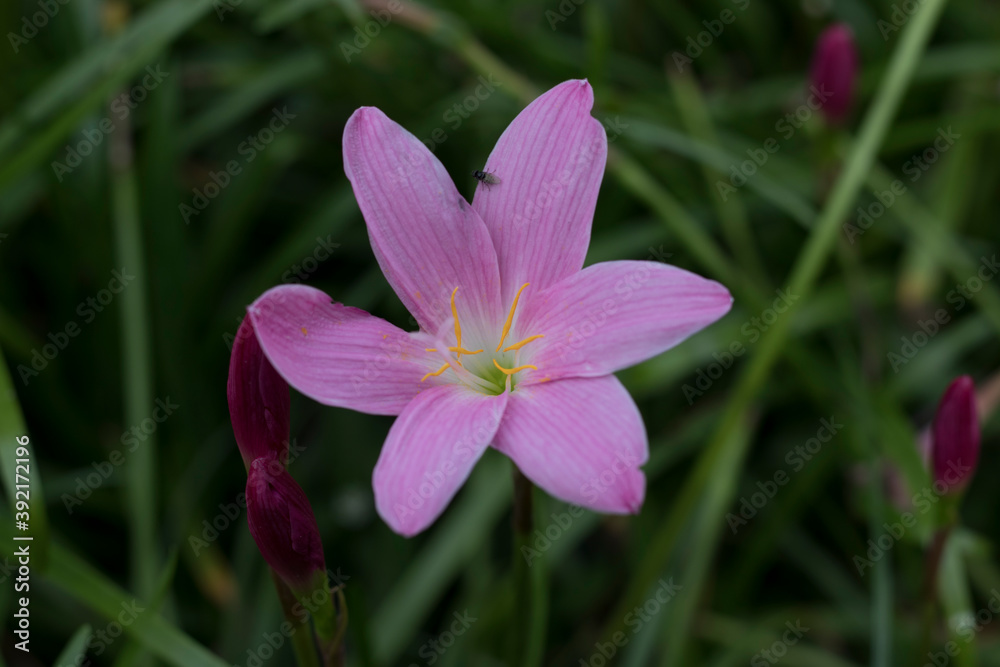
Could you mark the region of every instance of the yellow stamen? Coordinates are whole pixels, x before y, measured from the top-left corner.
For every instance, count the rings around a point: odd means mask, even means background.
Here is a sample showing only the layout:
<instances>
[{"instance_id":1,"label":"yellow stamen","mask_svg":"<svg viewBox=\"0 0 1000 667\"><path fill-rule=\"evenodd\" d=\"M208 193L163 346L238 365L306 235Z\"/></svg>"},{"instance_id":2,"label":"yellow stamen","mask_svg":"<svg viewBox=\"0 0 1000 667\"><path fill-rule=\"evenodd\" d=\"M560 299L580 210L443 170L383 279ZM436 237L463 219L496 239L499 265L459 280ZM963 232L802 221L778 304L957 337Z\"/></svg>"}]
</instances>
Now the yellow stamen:
<instances>
[{"instance_id":1,"label":"yellow stamen","mask_svg":"<svg viewBox=\"0 0 1000 667\"><path fill-rule=\"evenodd\" d=\"M425 348L425 351L428 352L436 352L439 351L435 348Z\"/></svg>"},{"instance_id":2,"label":"yellow stamen","mask_svg":"<svg viewBox=\"0 0 1000 667\"><path fill-rule=\"evenodd\" d=\"M449 347L448 350L458 354L475 355L484 351L481 349L474 351L470 351L460 347Z\"/></svg>"},{"instance_id":3,"label":"yellow stamen","mask_svg":"<svg viewBox=\"0 0 1000 667\"><path fill-rule=\"evenodd\" d=\"M507 347L502 351L506 352L507 351L518 350L526 344L540 338L544 337L543 333L542 334L534 335Z\"/></svg>"},{"instance_id":4,"label":"yellow stamen","mask_svg":"<svg viewBox=\"0 0 1000 667\"><path fill-rule=\"evenodd\" d=\"M421 378L420 382L425 381L428 377L433 376L437 376L441 375L444 371L450 367L450 363L446 363L440 367L437 371L427 373Z\"/></svg>"},{"instance_id":5,"label":"yellow stamen","mask_svg":"<svg viewBox=\"0 0 1000 667\"><path fill-rule=\"evenodd\" d=\"M514 374L522 370L526 369L530 369L537 370L537 367L533 365L524 365L511 369L507 369L499 365L499 364L494 358L493 362L497 369L509 376Z\"/></svg>"},{"instance_id":6,"label":"yellow stamen","mask_svg":"<svg viewBox=\"0 0 1000 667\"><path fill-rule=\"evenodd\" d=\"M516 295L512 305L507 319L502 332L501 340L496 349L497 353L500 351L506 336L510 330L515 310L517 306L521 292L531 283L526 283L521 286Z\"/></svg>"},{"instance_id":7,"label":"yellow stamen","mask_svg":"<svg viewBox=\"0 0 1000 667\"><path fill-rule=\"evenodd\" d=\"M461 329L455 303L455 295L460 287L456 286L453 291L451 297L451 309L453 314L456 339L456 346L461 348ZM456 356L456 362L460 364L460 359L461 353L459 352Z\"/></svg>"}]
</instances>

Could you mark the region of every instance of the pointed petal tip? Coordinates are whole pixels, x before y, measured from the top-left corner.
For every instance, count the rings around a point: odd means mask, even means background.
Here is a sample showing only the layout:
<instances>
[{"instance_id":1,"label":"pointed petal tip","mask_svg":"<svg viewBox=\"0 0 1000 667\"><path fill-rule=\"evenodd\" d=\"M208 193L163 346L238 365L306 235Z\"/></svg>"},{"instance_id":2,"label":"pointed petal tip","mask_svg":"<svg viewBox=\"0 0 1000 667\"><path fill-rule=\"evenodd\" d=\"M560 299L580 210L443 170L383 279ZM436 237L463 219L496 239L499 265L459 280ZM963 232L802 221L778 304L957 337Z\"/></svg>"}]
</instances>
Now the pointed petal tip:
<instances>
[{"instance_id":1,"label":"pointed petal tip","mask_svg":"<svg viewBox=\"0 0 1000 667\"><path fill-rule=\"evenodd\" d=\"M636 469L630 472L630 482L627 486L622 498L625 514L631 515L635 515L639 514L644 503L646 484L645 474L640 469Z\"/></svg>"}]
</instances>

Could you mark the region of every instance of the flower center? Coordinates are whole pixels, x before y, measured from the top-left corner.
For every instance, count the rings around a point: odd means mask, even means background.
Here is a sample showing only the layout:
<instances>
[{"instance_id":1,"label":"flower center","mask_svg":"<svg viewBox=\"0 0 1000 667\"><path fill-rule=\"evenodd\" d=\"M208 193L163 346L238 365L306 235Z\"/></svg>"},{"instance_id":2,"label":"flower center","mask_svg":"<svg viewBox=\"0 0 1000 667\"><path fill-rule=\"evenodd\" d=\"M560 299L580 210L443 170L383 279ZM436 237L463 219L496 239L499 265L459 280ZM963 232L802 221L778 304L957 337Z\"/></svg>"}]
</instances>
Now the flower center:
<instances>
[{"instance_id":1,"label":"flower center","mask_svg":"<svg viewBox=\"0 0 1000 667\"><path fill-rule=\"evenodd\" d=\"M450 369L457 375L459 380L485 393L496 394L512 390L516 383L515 374L528 369L537 371L537 366L530 364L516 365L522 347L533 341L545 337L541 334L533 335L505 347L504 344L510 331L521 293L531 283L524 283L516 294L501 333L499 342L492 357L492 367L484 361L475 360L470 364L468 360L463 365L461 356L471 357L484 353L483 349L469 350L462 347L462 332L455 301L459 287L455 287L451 295L451 308L453 316L456 344L446 348L447 352L454 354L454 358L447 361L439 368L424 375L421 379L422 383L429 377L439 376ZM426 352L441 352L436 348L426 348Z\"/></svg>"}]
</instances>

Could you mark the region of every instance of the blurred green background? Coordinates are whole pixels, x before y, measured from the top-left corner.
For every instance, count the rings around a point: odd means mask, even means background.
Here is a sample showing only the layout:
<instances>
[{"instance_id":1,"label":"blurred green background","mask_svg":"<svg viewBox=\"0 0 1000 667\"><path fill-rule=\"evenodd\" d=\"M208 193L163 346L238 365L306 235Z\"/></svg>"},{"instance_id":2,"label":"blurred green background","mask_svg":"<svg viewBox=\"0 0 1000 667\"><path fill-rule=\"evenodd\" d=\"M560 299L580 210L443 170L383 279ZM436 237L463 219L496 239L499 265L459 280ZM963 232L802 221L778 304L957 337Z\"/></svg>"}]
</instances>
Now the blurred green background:
<instances>
[{"instance_id":1,"label":"blurred green background","mask_svg":"<svg viewBox=\"0 0 1000 667\"><path fill-rule=\"evenodd\" d=\"M378 269L340 159L342 126L357 106L376 105L430 146L471 200L474 178L505 126L536 94L565 79L588 77L612 145L587 261L661 259L727 284L736 300L730 315L676 349L620 375L645 416L651 446L646 504L638 517L572 516L564 504L535 493L539 554L530 567L550 590L540 665L921 665L951 637L962 649L945 664L1000 665L1000 627L988 605L1000 585L997 432L1000 296L995 278L970 284L1000 246L1000 8L993 3L788 0L649 2L582 0L354 4L351 0L9 0L0 9L5 41L0 50L0 342L8 377L0 377L0 443L5 487L11 490L15 436L30 435L32 450L31 656L15 650L13 528L9 504L0 519L2 651L6 664L27 665L81 664L290 665L289 643L267 649L282 616L267 569L249 535L240 501L246 478L229 424L225 392L230 343L247 304L273 284L303 282L409 329L415 328ZM349 665L508 665L511 619L518 616L512 583L509 462L491 451L440 521L416 539L396 537L374 513L370 478L391 420L321 406L293 392L293 437L302 450L289 467L316 510L329 568L345 582L350 612ZM977 380L985 422L982 460L943 558L930 635L924 629L923 564L933 513L914 510L910 496L929 485L914 444L948 382L965 372ZM778 124L804 104L814 39L836 20L852 26L863 63L854 113L842 128L829 128L812 112L789 135ZM772 137L781 147L734 193L718 187ZM881 550L878 541L906 509L918 515L918 524ZM922 169L912 160L933 146L941 131L958 137ZM896 178L906 189L862 227L857 209L887 202ZM650 604L664 581L682 587L666 605ZM770 311L778 289L797 300L786 315ZM842 425L827 443L812 442L826 419ZM459 636L450 636L455 613L475 618ZM116 628L132 600L144 610ZM737 17L720 31L714 22L725 9Z\"/></svg>"}]
</instances>

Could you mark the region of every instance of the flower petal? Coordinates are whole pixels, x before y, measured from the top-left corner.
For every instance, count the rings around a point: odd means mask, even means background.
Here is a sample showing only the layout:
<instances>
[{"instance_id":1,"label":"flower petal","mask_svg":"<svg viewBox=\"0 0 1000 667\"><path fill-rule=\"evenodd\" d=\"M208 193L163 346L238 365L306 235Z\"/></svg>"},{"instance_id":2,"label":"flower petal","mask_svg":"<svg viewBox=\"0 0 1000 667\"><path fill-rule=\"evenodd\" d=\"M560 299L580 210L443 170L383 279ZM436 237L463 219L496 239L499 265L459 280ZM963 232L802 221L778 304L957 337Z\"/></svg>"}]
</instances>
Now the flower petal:
<instances>
[{"instance_id":1,"label":"flower petal","mask_svg":"<svg viewBox=\"0 0 1000 667\"><path fill-rule=\"evenodd\" d=\"M518 324L519 338L541 334L546 337L526 346L520 363L536 365L539 369L524 379L529 382L544 378L601 376L628 367L665 351L723 316L731 307L732 297L722 285L673 266L647 261L617 261L596 264L533 296L525 306Z\"/></svg>"},{"instance_id":2,"label":"flower petal","mask_svg":"<svg viewBox=\"0 0 1000 667\"><path fill-rule=\"evenodd\" d=\"M260 344L271 363L282 377L300 392L321 403L373 414L396 415L423 389L429 388L419 380L438 359L428 359L422 334L407 334L393 325L362 310L335 303L322 291L303 285L286 285L273 288L262 295L248 309Z\"/></svg>"},{"instance_id":3,"label":"flower petal","mask_svg":"<svg viewBox=\"0 0 1000 667\"><path fill-rule=\"evenodd\" d=\"M459 385L440 385L421 393L400 415L391 428L374 471L373 482L377 510L382 518L395 532L408 537L421 532L439 516L468 477L473 467L490 443L503 415L508 395L486 396Z\"/></svg>"},{"instance_id":4,"label":"flower petal","mask_svg":"<svg viewBox=\"0 0 1000 667\"><path fill-rule=\"evenodd\" d=\"M284 461L287 456L290 434L290 397L287 383L275 370L265 356L255 335L250 317L244 317L233 344L227 387L227 395L234 434L245 465L248 469L256 458L277 458Z\"/></svg>"},{"instance_id":5,"label":"flower petal","mask_svg":"<svg viewBox=\"0 0 1000 667\"><path fill-rule=\"evenodd\" d=\"M645 478L639 467L648 460L648 445L643 422L636 406L626 390L613 375L599 378L569 379L527 386L519 385L511 394L503 420L494 440L494 447L509 456L526 477L553 496L568 502L605 513L637 513L644 501Z\"/></svg>"},{"instance_id":6,"label":"flower petal","mask_svg":"<svg viewBox=\"0 0 1000 667\"><path fill-rule=\"evenodd\" d=\"M579 270L583 265L589 242L594 211L607 157L607 136L600 122L591 116L593 92L587 80L570 80L557 86L540 96L521 112L503 133L487 161L484 170L495 175L501 182L492 186L478 185L472 206L483 219L492 237L499 263L503 302L508 305L522 283L531 282L535 289L542 289Z\"/></svg>"},{"instance_id":7,"label":"flower petal","mask_svg":"<svg viewBox=\"0 0 1000 667\"><path fill-rule=\"evenodd\" d=\"M480 217L458 192L441 163L420 141L376 108L364 107L357 110L348 121L344 133L344 156L345 170L365 219L375 256L389 283L423 330L434 333L451 314L451 297L454 287L460 287L456 302L461 325L480 336L494 329L502 316L499 298L499 273L493 244Z\"/></svg>"}]
</instances>

